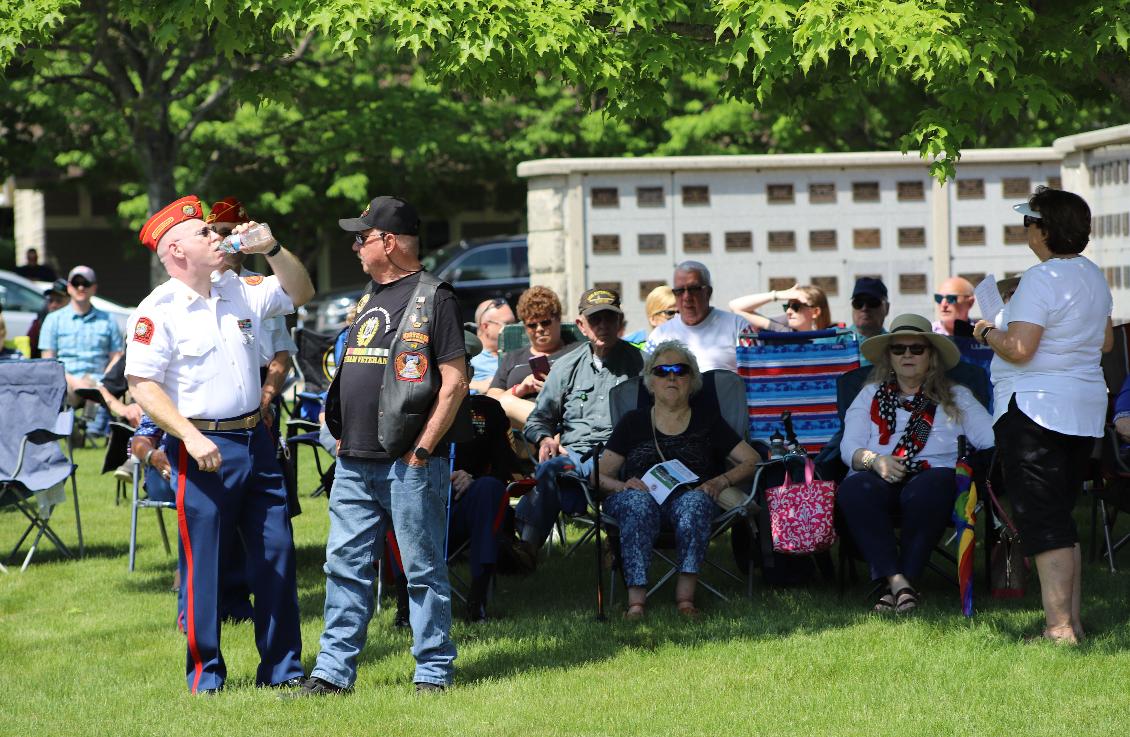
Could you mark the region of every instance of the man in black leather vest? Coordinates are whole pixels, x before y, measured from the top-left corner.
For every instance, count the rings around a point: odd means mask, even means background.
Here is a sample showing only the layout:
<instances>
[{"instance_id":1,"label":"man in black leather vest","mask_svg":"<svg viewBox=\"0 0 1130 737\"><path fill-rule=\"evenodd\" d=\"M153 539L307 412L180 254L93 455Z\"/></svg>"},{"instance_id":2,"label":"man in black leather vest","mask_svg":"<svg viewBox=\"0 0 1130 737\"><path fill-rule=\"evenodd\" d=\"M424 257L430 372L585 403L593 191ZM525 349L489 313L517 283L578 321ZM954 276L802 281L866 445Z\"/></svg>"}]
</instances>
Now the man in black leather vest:
<instances>
[{"instance_id":1,"label":"man in black leather vest","mask_svg":"<svg viewBox=\"0 0 1130 737\"><path fill-rule=\"evenodd\" d=\"M409 618L414 638L416 691L441 690L451 684L456 650L450 638L451 603L445 549L450 443L470 438L470 419L463 406L467 393L462 322L452 288L423 270L419 260L418 217L412 205L393 197L377 197L359 218L341 219L338 225L355 236L353 248L372 281L361 297L343 356L326 399L326 423L339 444L337 466L329 503L330 529L326 554L325 627L315 668L299 693L318 695L350 690L356 679L357 661L373 611L373 582L386 528L391 522L399 545L409 587Z\"/></svg>"}]
</instances>

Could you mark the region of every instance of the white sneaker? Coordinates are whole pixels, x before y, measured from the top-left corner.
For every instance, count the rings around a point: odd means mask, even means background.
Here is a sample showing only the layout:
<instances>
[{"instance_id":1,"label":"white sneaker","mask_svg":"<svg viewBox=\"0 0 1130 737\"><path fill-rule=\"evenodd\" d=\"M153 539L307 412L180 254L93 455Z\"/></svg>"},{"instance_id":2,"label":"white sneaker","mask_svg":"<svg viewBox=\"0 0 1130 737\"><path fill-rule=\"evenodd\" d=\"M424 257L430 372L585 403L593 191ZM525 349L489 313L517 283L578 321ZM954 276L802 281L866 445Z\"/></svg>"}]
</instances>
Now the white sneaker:
<instances>
[{"instance_id":1,"label":"white sneaker","mask_svg":"<svg viewBox=\"0 0 1130 737\"><path fill-rule=\"evenodd\" d=\"M138 463L138 458L131 456L113 472L114 477L119 480L128 483L132 482L133 478L133 469Z\"/></svg>"}]
</instances>

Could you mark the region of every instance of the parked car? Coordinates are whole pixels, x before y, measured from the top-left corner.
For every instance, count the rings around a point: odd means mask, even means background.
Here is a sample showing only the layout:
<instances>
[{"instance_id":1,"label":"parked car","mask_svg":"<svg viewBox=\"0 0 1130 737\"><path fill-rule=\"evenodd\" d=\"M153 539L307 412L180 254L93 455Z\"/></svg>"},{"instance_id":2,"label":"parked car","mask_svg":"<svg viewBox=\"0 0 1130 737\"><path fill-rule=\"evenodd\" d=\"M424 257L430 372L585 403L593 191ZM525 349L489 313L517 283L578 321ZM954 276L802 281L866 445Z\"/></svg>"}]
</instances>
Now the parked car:
<instances>
[{"instance_id":1,"label":"parked car","mask_svg":"<svg viewBox=\"0 0 1130 737\"><path fill-rule=\"evenodd\" d=\"M427 270L453 285L464 321L472 321L476 306L485 299L500 297L507 299L513 306L521 293L529 287L529 269L527 255L527 240L525 235L511 235L459 241L448 244L424 256L421 260ZM334 332L344 326L346 313L361 295L366 285L360 284L319 295L299 311L299 318L302 325L324 333Z\"/></svg>"},{"instance_id":2,"label":"parked car","mask_svg":"<svg viewBox=\"0 0 1130 737\"><path fill-rule=\"evenodd\" d=\"M13 272L0 270L0 300L9 337L26 335L39 310L44 306L44 291L51 286L51 282L40 282L27 279ZM134 308L122 306L94 295L92 302L94 306L110 314L124 334L127 320Z\"/></svg>"}]
</instances>

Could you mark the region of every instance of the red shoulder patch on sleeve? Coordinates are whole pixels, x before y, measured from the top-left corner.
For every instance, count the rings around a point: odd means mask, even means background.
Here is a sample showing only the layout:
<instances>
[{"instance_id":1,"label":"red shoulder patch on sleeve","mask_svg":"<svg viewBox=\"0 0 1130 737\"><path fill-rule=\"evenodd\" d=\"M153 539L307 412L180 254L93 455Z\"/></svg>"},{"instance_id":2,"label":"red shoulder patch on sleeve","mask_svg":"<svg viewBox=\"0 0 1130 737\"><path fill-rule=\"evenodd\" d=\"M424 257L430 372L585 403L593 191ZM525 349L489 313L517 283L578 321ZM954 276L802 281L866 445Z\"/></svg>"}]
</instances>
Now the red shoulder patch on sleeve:
<instances>
[{"instance_id":1,"label":"red shoulder patch on sleeve","mask_svg":"<svg viewBox=\"0 0 1130 737\"><path fill-rule=\"evenodd\" d=\"M132 340L146 345L150 344L155 330L154 323L148 317L140 317L134 327Z\"/></svg>"},{"instance_id":2,"label":"red shoulder patch on sleeve","mask_svg":"<svg viewBox=\"0 0 1130 737\"><path fill-rule=\"evenodd\" d=\"M252 275L254 276L243 277L243 281L247 284L251 286L255 286L263 282L264 277L261 275Z\"/></svg>"}]
</instances>

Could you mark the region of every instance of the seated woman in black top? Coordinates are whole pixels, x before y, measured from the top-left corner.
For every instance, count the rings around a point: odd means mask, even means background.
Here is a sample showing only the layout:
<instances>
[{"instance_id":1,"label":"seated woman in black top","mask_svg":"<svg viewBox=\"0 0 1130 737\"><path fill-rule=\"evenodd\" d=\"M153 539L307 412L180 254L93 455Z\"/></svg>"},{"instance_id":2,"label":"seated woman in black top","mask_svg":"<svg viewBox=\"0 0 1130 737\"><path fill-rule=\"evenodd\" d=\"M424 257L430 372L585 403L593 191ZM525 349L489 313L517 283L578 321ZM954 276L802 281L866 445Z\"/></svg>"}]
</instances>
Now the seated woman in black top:
<instances>
[{"instance_id":1,"label":"seated woman in black top","mask_svg":"<svg viewBox=\"0 0 1130 737\"><path fill-rule=\"evenodd\" d=\"M528 347L500 354L498 369L486 395L498 400L514 428L521 429L534 406L550 365L560 356L581 345L579 341L568 342L568 336L562 332L562 305L557 295L547 287L534 286L524 292L517 302L517 316L525 326L530 343ZM531 358L545 357L544 372L535 372L531 364Z\"/></svg>"},{"instance_id":2,"label":"seated woman in black top","mask_svg":"<svg viewBox=\"0 0 1130 737\"><path fill-rule=\"evenodd\" d=\"M696 360L685 345L674 340L659 344L644 365L644 384L654 397L654 408L629 411L616 425L599 463L601 488L612 492L603 505L608 514L617 520L620 530L621 556L629 603L625 618L638 620L644 613L651 552L663 521L674 527L679 567L675 596L678 612L693 617L699 613L694 604L697 575L706 554L712 520L719 511L716 501L723 490L752 478L760 456L723 419L716 406L698 402L692 410L689 400L703 386ZM680 486L659 504L641 478L656 464L678 460L698 478L692 484ZM727 459L735 466L726 472Z\"/></svg>"}]
</instances>

